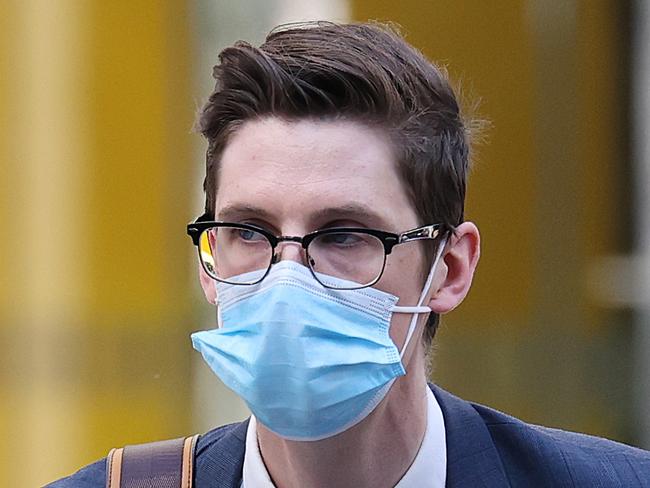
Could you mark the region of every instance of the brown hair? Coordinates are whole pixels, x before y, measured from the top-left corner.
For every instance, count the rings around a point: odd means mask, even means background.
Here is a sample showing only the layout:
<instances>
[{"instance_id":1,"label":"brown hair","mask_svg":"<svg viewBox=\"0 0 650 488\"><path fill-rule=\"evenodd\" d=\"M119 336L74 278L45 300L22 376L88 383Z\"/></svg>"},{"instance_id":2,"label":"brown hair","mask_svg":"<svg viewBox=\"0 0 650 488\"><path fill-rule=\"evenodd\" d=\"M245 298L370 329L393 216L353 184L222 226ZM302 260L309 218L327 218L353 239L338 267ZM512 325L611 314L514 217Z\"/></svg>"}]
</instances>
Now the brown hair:
<instances>
[{"instance_id":1,"label":"brown hair","mask_svg":"<svg viewBox=\"0 0 650 488\"><path fill-rule=\"evenodd\" d=\"M205 214L214 215L220 158L231 134L246 121L265 116L277 116L291 120L309 118L342 118L357 121L386 130L392 140L404 185L423 225L442 222L449 231L463 221L467 173L469 168L469 136L460 113L459 103L444 71L429 62L421 53L411 46L391 27L380 24L341 24L317 22L284 26L271 32L263 45L257 48L241 41L221 52L213 74L218 83L199 115L198 128L208 141L204 187L206 194ZM423 338L426 346L430 344L438 324L438 315L431 314Z\"/></svg>"}]
</instances>

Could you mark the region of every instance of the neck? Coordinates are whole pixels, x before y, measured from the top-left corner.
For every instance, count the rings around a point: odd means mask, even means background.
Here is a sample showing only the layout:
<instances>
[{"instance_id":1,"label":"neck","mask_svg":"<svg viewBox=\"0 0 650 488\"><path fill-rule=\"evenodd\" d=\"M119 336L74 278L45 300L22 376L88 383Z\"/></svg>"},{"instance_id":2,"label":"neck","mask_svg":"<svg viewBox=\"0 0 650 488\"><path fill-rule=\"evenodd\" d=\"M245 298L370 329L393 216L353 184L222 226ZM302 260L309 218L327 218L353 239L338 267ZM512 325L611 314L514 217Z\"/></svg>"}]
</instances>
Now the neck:
<instances>
[{"instance_id":1,"label":"neck","mask_svg":"<svg viewBox=\"0 0 650 488\"><path fill-rule=\"evenodd\" d=\"M368 417L348 430L333 437L318 441L304 442L290 441L279 437L258 423L258 440L265 465L277 488L294 488L307 486L316 488L337 486L341 488L394 487L411 465L419 449L426 429L427 415L426 381L423 364L415 364L424 360L413 361L410 373L397 379L384 399Z\"/></svg>"}]
</instances>

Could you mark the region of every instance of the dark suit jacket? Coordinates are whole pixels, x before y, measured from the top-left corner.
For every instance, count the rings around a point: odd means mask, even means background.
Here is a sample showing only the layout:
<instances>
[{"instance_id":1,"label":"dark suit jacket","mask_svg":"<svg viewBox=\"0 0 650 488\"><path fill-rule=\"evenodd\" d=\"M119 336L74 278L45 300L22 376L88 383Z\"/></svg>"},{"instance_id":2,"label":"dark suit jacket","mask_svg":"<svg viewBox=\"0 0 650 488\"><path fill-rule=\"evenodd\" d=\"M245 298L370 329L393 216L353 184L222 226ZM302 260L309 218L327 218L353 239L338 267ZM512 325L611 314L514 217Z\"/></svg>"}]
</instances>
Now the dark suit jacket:
<instances>
[{"instance_id":1,"label":"dark suit jacket","mask_svg":"<svg viewBox=\"0 0 650 488\"><path fill-rule=\"evenodd\" d=\"M470 488L487 487L592 487L650 487L650 452L600 438L532 425L486 407L464 401L433 385L432 389L441 407L445 423L447 450L447 488L464 487ZM240 488L248 421L219 427L200 437L195 456L195 488ZM105 459L84 468L73 475L47 486L51 488L85 488L105 486Z\"/></svg>"}]
</instances>

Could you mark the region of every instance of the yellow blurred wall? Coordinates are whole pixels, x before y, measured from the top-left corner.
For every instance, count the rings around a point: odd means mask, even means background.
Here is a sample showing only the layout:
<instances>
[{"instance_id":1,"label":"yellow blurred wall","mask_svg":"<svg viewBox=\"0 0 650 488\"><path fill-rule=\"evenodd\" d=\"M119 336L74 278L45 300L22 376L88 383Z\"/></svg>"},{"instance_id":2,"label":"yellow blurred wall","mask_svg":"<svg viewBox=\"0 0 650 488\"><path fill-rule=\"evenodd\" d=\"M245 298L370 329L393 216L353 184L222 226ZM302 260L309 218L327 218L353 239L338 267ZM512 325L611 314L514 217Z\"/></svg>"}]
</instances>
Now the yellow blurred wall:
<instances>
[{"instance_id":1,"label":"yellow blurred wall","mask_svg":"<svg viewBox=\"0 0 650 488\"><path fill-rule=\"evenodd\" d=\"M189 318L190 270L183 226L190 217L190 184L194 170L189 140L195 104L190 77L192 57L186 1L97 2L33 0L0 4L0 95L2 179L2 216L0 310L2 349L2 399L0 406L0 486L38 486L103 456L111 446L179 435L189 429Z\"/></svg>"}]
</instances>

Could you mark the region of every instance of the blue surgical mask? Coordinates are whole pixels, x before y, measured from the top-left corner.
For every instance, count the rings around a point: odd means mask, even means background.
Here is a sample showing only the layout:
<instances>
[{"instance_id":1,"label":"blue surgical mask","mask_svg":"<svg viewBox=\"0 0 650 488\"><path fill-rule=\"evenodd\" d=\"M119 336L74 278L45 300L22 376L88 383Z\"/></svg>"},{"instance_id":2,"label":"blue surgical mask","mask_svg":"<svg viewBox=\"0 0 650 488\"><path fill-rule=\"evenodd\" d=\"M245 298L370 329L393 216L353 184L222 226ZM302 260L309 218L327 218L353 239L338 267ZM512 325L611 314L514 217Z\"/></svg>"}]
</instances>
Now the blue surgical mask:
<instances>
[{"instance_id":1,"label":"blue surgical mask","mask_svg":"<svg viewBox=\"0 0 650 488\"><path fill-rule=\"evenodd\" d=\"M231 389L244 400L259 422L276 434L289 440L312 441L333 436L348 429L369 415L384 397L397 377L406 374L399 351L388 334L393 313L413 313L405 343L402 349L403 354L414 332L418 314L430 312L430 308L421 306L430 284L444 244L439 249L417 306L397 307L398 297L374 288L339 291L325 288L314 279L309 269L294 261L283 261L273 266L268 276L260 284L248 286L217 283L219 328L192 334L193 344L217 376ZM341 287L350 287L351 283L332 277L325 277L328 282L338 282Z\"/></svg>"}]
</instances>

